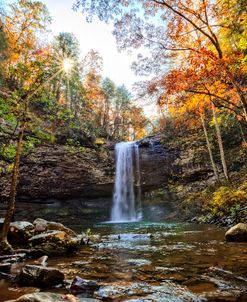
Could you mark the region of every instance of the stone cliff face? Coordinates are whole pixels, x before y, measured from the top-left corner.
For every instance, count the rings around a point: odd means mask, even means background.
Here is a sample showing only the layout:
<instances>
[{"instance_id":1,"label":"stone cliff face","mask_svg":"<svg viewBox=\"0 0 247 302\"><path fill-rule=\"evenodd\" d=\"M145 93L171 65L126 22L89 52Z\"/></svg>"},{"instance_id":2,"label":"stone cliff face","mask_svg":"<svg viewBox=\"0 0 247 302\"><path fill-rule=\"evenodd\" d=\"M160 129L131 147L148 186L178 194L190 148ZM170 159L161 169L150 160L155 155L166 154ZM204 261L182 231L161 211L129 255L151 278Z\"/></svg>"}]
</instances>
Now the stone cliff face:
<instances>
[{"instance_id":1,"label":"stone cliff face","mask_svg":"<svg viewBox=\"0 0 247 302\"><path fill-rule=\"evenodd\" d=\"M160 144L160 136L148 138L139 141L140 160L141 176L142 191L145 192L156 189L161 188L165 186L169 178L171 178L177 169L174 164L174 163L178 156L178 152L175 150L170 150Z\"/></svg>"},{"instance_id":2,"label":"stone cliff face","mask_svg":"<svg viewBox=\"0 0 247 302\"><path fill-rule=\"evenodd\" d=\"M36 148L35 152L24 158L22 157L20 178L17 195L19 200L42 200L51 198L62 199L68 199L76 197L88 197L93 198L111 196L114 182L114 153L113 148L102 147L98 150L90 148L86 148L80 152L61 145L44 145ZM204 183L212 178L212 172L210 166L206 165L200 165L193 163L188 153L166 148L161 142L162 136L153 136L139 141L142 192L144 192L165 187L169 179L173 179L184 184ZM9 177L3 174L0 180L0 195L3 199L8 196Z\"/></svg>"},{"instance_id":3,"label":"stone cliff face","mask_svg":"<svg viewBox=\"0 0 247 302\"><path fill-rule=\"evenodd\" d=\"M91 148L86 148L82 151L76 151L61 145L47 145L36 148L35 152L22 159L21 163L20 178L17 193L18 199L22 200L35 199L47 199L51 198L62 199L66 199L81 196L86 196L95 197L108 195L112 187L113 171L112 167L114 166L112 152L107 150L97 151ZM0 181L1 189L0 195L4 197L8 195L7 177L2 177Z\"/></svg>"},{"instance_id":4,"label":"stone cliff face","mask_svg":"<svg viewBox=\"0 0 247 302\"><path fill-rule=\"evenodd\" d=\"M206 187L207 185L216 181L210 164L207 160L202 163L198 162L194 157L194 150L191 148L181 146L180 148L170 148L166 147L165 139L163 135L158 135L142 139L139 144L140 148L140 154L142 177L142 187L144 192L160 188L166 188L168 183L172 181L177 187L181 186L182 195L187 192L196 191Z\"/></svg>"}]
</instances>

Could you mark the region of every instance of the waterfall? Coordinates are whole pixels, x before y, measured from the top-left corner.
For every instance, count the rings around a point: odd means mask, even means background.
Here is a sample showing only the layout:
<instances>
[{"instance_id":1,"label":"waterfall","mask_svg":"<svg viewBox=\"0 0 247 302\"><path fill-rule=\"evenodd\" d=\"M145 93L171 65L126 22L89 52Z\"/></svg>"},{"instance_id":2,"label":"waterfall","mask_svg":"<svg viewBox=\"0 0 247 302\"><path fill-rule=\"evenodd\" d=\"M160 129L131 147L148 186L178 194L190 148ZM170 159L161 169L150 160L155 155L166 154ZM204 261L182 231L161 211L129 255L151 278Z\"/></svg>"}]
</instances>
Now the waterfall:
<instances>
[{"instance_id":1,"label":"waterfall","mask_svg":"<svg viewBox=\"0 0 247 302\"><path fill-rule=\"evenodd\" d=\"M139 157L139 149L138 145L134 142L123 142L116 144L115 148L116 164L116 172L114 190L112 211L111 216L111 220L116 222L133 221L137 221L142 218L141 201L141 179Z\"/></svg>"}]
</instances>

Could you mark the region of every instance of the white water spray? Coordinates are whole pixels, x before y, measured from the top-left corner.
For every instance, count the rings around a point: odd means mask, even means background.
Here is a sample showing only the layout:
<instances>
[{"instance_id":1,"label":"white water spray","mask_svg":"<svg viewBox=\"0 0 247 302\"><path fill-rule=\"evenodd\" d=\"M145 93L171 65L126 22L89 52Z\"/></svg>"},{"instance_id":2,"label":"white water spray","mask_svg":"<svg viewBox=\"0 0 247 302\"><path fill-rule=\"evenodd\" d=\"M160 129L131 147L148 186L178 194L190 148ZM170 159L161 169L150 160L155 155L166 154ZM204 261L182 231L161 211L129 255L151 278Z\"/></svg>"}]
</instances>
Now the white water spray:
<instances>
[{"instance_id":1,"label":"white water spray","mask_svg":"<svg viewBox=\"0 0 247 302\"><path fill-rule=\"evenodd\" d=\"M118 222L138 221L142 218L141 201L141 185L140 172L139 153L139 149L138 145L134 142L124 142L116 144L115 148L116 162L116 172L114 189L113 202L111 217L111 221Z\"/></svg>"}]
</instances>

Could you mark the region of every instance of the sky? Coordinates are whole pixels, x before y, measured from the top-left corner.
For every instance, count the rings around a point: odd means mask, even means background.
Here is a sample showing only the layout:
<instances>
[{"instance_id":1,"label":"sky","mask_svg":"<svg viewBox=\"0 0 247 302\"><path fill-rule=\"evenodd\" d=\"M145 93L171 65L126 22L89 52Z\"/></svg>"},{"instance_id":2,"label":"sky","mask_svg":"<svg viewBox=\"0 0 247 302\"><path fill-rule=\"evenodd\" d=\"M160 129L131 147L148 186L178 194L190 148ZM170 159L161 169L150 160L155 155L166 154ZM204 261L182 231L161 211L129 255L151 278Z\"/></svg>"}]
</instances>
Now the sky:
<instances>
[{"instance_id":1,"label":"sky","mask_svg":"<svg viewBox=\"0 0 247 302\"><path fill-rule=\"evenodd\" d=\"M111 78L118 86L124 84L131 91L132 84L139 79L131 70L130 66L132 61L134 60L134 56L131 57L127 52L118 52L114 36L112 34L113 26L110 24L106 24L95 19L92 23L87 23L80 12L76 12L71 9L75 1L73 0L39 0L46 4L52 18L51 30L55 36L61 32L70 32L74 34L79 41L81 50L81 55L84 55L91 49L97 50L103 58L103 76Z\"/></svg>"}]
</instances>

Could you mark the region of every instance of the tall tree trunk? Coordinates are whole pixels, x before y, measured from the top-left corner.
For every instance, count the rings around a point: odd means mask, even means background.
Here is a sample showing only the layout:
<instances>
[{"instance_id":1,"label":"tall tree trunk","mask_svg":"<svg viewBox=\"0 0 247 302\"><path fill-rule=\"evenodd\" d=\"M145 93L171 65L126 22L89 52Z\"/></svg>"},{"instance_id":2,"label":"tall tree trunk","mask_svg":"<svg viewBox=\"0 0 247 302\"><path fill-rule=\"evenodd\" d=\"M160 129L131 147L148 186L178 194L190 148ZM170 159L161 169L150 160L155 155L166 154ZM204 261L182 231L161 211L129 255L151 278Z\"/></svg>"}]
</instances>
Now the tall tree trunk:
<instances>
[{"instance_id":1,"label":"tall tree trunk","mask_svg":"<svg viewBox=\"0 0 247 302\"><path fill-rule=\"evenodd\" d=\"M240 121L238 121L238 123L240 131L242 138L244 144L247 144L245 137L245 135L243 129L243 128Z\"/></svg>"},{"instance_id":2,"label":"tall tree trunk","mask_svg":"<svg viewBox=\"0 0 247 302\"><path fill-rule=\"evenodd\" d=\"M108 134L109 118L109 106L110 108L109 100L106 100L105 103L104 118L104 126L103 126L106 133Z\"/></svg>"},{"instance_id":3,"label":"tall tree trunk","mask_svg":"<svg viewBox=\"0 0 247 302\"><path fill-rule=\"evenodd\" d=\"M216 130L217 138L218 143L220 152L221 161L223 168L224 175L227 181L228 180L229 180L228 172L226 163L224 149L222 139L220 127L217 119L217 115L214 104L212 104L212 108L214 120Z\"/></svg>"},{"instance_id":4,"label":"tall tree trunk","mask_svg":"<svg viewBox=\"0 0 247 302\"><path fill-rule=\"evenodd\" d=\"M10 188L10 191L9 200L6 212L2 231L0 235L0 245L2 249L3 250L12 251L12 247L11 246L8 242L7 237L11 221L14 213L15 205L15 201L16 191L18 180L20 161L23 137L26 125L26 121L24 119L21 124L20 129L18 136L17 143L16 153L13 170Z\"/></svg>"},{"instance_id":5,"label":"tall tree trunk","mask_svg":"<svg viewBox=\"0 0 247 302\"><path fill-rule=\"evenodd\" d=\"M200 114L202 124L204 133L206 140L208 151L210 158L211 163L213 170L215 176L218 183L220 182L219 176L214 159L213 157L212 150L208 135L207 129L205 123L205 121L202 114Z\"/></svg>"}]
</instances>

